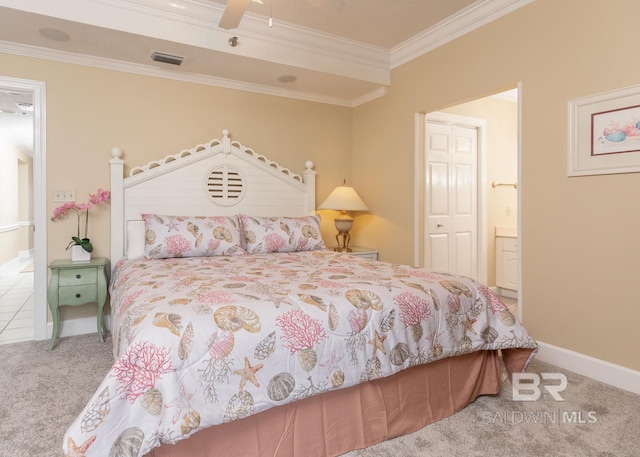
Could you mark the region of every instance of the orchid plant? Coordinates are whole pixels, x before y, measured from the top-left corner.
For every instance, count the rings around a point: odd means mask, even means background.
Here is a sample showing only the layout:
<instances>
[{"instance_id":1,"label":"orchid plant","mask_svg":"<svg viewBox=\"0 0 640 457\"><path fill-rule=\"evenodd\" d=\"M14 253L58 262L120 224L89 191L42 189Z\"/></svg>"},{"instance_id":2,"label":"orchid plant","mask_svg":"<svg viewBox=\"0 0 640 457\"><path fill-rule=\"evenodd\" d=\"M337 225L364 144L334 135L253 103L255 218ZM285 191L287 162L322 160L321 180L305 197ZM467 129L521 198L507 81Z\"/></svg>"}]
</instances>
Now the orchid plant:
<instances>
[{"instance_id":1,"label":"orchid plant","mask_svg":"<svg viewBox=\"0 0 640 457\"><path fill-rule=\"evenodd\" d=\"M65 217L69 211L75 211L77 218L77 236L73 236L66 249L74 245L78 245L88 252L93 252L93 247L88 235L89 210L95 206L110 199L110 192L100 189L94 194L89 194L89 201L85 203L68 202L56 208L53 213L52 221ZM80 239L80 228L84 216L84 237Z\"/></svg>"}]
</instances>

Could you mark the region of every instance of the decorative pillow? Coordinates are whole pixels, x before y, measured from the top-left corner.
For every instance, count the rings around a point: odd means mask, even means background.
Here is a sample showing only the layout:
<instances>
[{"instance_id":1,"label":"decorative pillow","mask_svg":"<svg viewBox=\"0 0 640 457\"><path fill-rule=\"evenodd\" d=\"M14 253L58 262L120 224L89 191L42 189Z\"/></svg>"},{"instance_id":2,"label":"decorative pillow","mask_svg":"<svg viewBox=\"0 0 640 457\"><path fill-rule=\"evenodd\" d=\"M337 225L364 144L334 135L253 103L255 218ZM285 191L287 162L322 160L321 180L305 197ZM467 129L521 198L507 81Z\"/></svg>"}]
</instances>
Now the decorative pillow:
<instances>
[{"instance_id":1,"label":"decorative pillow","mask_svg":"<svg viewBox=\"0 0 640 457\"><path fill-rule=\"evenodd\" d=\"M143 220L129 220L127 223L127 258L132 259L136 259L144 257L145 253L145 224Z\"/></svg>"},{"instance_id":2,"label":"decorative pillow","mask_svg":"<svg viewBox=\"0 0 640 457\"><path fill-rule=\"evenodd\" d=\"M245 250L241 247L239 222L237 217L217 216L208 217L196 216L173 216L149 214L142 214L145 225L145 258L150 259L181 257L200 257L247 254Z\"/></svg>"},{"instance_id":3,"label":"decorative pillow","mask_svg":"<svg viewBox=\"0 0 640 457\"><path fill-rule=\"evenodd\" d=\"M317 250L326 248L321 236L320 227L320 216L290 217L255 217L240 214L239 218L243 228L245 250L249 253L289 252Z\"/></svg>"}]
</instances>

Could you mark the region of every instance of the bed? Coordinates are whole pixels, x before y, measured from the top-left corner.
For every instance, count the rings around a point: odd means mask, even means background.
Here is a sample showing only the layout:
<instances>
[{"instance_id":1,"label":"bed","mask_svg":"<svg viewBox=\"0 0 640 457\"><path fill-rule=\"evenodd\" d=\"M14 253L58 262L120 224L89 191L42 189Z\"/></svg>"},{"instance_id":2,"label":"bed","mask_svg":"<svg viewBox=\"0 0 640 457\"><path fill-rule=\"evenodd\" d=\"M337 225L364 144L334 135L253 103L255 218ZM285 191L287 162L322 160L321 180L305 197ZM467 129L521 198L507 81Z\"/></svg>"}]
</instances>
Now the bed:
<instances>
[{"instance_id":1,"label":"bed","mask_svg":"<svg viewBox=\"0 0 640 457\"><path fill-rule=\"evenodd\" d=\"M410 432L461 410L480 395L499 393L502 375L521 372L535 354L538 344L489 288L469 278L367 259L326 249L320 233L319 216L315 215L315 172L310 161L301 176L233 140L225 130L221 138L133 169L125 179L121 150L113 149L111 163L111 256L114 269L110 286L112 339L115 363L96 392L64 436L65 456L153 457L274 456L335 456Z\"/></svg>"}]
</instances>

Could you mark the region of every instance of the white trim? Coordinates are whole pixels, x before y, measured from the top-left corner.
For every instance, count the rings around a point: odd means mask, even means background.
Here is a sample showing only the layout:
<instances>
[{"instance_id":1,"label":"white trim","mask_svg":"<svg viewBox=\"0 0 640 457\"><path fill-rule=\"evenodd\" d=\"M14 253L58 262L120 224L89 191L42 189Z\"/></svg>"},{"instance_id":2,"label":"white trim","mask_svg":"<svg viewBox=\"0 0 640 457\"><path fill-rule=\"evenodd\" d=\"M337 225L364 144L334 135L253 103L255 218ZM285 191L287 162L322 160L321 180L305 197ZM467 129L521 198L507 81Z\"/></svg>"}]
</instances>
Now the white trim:
<instances>
[{"instance_id":1,"label":"white trim","mask_svg":"<svg viewBox=\"0 0 640 457\"><path fill-rule=\"evenodd\" d=\"M352 99L348 106L352 107L356 107L379 98L383 97L387 93L388 87L382 87L372 91L362 96Z\"/></svg>"},{"instance_id":2,"label":"white trim","mask_svg":"<svg viewBox=\"0 0 640 457\"><path fill-rule=\"evenodd\" d=\"M16 230L25 227L29 227L33 225L34 225L32 221L20 221L16 223L0 226L0 233Z\"/></svg>"},{"instance_id":3,"label":"white trim","mask_svg":"<svg viewBox=\"0 0 640 457\"><path fill-rule=\"evenodd\" d=\"M415 113L414 120L414 262L414 268L423 265L424 249L423 243L424 213L424 193L425 189L424 176L424 147L425 117L424 113Z\"/></svg>"},{"instance_id":4,"label":"white trim","mask_svg":"<svg viewBox=\"0 0 640 457\"><path fill-rule=\"evenodd\" d=\"M448 43L530 3L535 0L484 0L473 3L465 9L406 41L391 50L390 60L391 68L393 69Z\"/></svg>"},{"instance_id":5,"label":"white trim","mask_svg":"<svg viewBox=\"0 0 640 457\"><path fill-rule=\"evenodd\" d=\"M33 225L37 228L34 232L34 338L38 340L45 339L46 333L47 311L47 244L46 181L46 86L44 82L0 76L0 88L12 89L32 93L34 109L33 133L34 137L33 150Z\"/></svg>"},{"instance_id":6,"label":"white trim","mask_svg":"<svg viewBox=\"0 0 640 457\"><path fill-rule=\"evenodd\" d=\"M3 225L4 226L0 226L0 233L2 233L17 230L21 227L20 223L18 221L18 223Z\"/></svg>"},{"instance_id":7,"label":"white trim","mask_svg":"<svg viewBox=\"0 0 640 457\"><path fill-rule=\"evenodd\" d=\"M518 288L517 294L518 306L518 318L523 323L523 311L524 307L523 296L524 284L522 270L523 259L522 252L523 241L524 243L522 228L522 199L523 189L526 188L526 183L523 182L522 163L522 91L523 83L520 80L517 84L517 181L519 189L517 193L517 237L518 241L517 246L517 266Z\"/></svg>"},{"instance_id":8,"label":"white trim","mask_svg":"<svg viewBox=\"0 0 640 457\"><path fill-rule=\"evenodd\" d=\"M640 394L640 371L634 370L599 359L573 351L542 342L538 341L539 348L536 359L559 367L607 384L636 394Z\"/></svg>"},{"instance_id":9,"label":"white trim","mask_svg":"<svg viewBox=\"0 0 640 457\"><path fill-rule=\"evenodd\" d=\"M517 300L518 298L518 292L510 289L501 288L496 286L494 292L498 295L504 297L515 299Z\"/></svg>"}]
</instances>

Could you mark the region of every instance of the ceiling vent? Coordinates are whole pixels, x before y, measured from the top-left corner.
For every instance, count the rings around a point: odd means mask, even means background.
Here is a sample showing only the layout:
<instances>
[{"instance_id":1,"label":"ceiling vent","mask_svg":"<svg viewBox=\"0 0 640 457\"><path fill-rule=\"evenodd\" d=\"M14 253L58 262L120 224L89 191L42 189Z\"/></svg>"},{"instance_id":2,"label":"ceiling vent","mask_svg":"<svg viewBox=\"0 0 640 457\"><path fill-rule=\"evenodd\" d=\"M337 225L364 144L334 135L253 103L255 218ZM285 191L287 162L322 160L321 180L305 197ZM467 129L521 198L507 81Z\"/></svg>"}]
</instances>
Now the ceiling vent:
<instances>
[{"instance_id":1,"label":"ceiling vent","mask_svg":"<svg viewBox=\"0 0 640 457\"><path fill-rule=\"evenodd\" d=\"M180 66L184 60L184 57L172 55L155 51L153 51L151 55L151 60L156 62L160 62L178 66Z\"/></svg>"}]
</instances>

